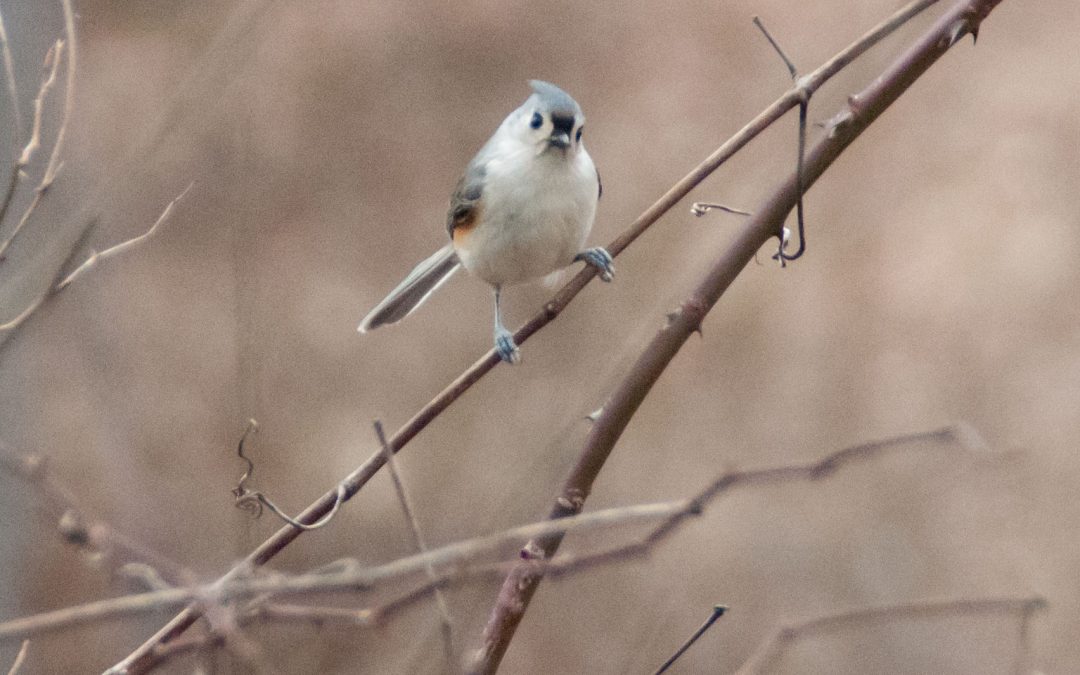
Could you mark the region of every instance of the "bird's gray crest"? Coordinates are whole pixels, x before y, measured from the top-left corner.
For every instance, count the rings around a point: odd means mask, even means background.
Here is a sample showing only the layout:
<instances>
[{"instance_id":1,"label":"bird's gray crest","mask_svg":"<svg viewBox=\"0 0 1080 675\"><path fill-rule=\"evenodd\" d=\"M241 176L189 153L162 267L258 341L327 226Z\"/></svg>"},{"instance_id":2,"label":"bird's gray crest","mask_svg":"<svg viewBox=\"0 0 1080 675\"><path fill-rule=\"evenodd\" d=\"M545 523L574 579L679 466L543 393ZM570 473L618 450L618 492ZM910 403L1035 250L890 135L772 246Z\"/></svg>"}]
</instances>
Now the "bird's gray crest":
<instances>
[{"instance_id":1,"label":"bird's gray crest","mask_svg":"<svg viewBox=\"0 0 1080 675\"><path fill-rule=\"evenodd\" d=\"M580 106L570 95L555 85L541 80L530 80L529 84L534 91L534 96L539 104L546 110L553 113L558 112L565 113L580 118L583 114Z\"/></svg>"}]
</instances>

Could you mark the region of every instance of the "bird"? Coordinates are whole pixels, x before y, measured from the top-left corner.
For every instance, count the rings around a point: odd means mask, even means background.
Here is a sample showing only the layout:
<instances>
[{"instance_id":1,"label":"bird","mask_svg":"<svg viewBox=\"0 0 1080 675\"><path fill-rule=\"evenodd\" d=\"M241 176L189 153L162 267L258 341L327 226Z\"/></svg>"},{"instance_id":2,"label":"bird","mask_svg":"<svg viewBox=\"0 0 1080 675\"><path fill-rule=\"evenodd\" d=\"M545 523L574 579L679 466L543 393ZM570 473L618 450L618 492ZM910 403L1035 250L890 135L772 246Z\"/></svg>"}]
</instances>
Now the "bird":
<instances>
[{"instance_id":1,"label":"bird","mask_svg":"<svg viewBox=\"0 0 1080 675\"><path fill-rule=\"evenodd\" d=\"M361 334L407 317L461 267L491 286L494 294L494 347L502 362L519 363L521 354L511 332L501 322L500 295L503 287L540 278L579 261L596 268L602 280L610 282L615 272L612 257L603 247L584 248L602 192L601 177L582 141L585 118L580 105L567 93L552 83L531 79L532 94L506 118L468 164L450 198L446 226L449 242L418 265L362 319L358 329Z\"/></svg>"}]
</instances>

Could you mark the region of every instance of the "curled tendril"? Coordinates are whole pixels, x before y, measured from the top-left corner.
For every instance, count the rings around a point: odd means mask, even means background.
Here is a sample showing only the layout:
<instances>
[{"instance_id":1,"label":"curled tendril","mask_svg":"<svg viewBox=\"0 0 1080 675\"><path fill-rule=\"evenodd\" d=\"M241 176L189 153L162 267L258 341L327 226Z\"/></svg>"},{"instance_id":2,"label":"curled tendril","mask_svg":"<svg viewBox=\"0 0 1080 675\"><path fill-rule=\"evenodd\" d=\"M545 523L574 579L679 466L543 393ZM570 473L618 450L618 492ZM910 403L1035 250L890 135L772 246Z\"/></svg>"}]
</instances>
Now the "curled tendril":
<instances>
[{"instance_id":1,"label":"curled tendril","mask_svg":"<svg viewBox=\"0 0 1080 675\"><path fill-rule=\"evenodd\" d=\"M247 467L232 491L235 498L234 506L257 518L262 515L264 507L268 509L284 521L297 528L305 531L317 529L327 524L336 514L341 505L348 497L346 485L339 484L334 505L327 514L316 522L311 524L305 524L287 515L261 492L249 489L246 484L254 472L254 464L250 458L245 455L244 450L245 443L249 436L258 431L258 422L251 418L237 446L237 455L246 463Z\"/></svg>"}]
</instances>

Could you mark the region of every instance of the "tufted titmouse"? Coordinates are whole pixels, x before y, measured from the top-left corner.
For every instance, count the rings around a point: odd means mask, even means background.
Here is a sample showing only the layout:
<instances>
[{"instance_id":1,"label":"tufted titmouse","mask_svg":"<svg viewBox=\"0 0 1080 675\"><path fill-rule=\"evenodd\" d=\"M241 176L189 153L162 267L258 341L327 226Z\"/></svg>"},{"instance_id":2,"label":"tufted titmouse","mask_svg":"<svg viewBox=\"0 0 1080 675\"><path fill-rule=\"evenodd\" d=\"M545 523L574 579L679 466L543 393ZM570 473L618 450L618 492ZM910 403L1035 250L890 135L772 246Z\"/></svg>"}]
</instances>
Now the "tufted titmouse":
<instances>
[{"instance_id":1,"label":"tufted titmouse","mask_svg":"<svg viewBox=\"0 0 1080 675\"><path fill-rule=\"evenodd\" d=\"M602 190L599 175L581 140L584 118L579 104L565 92L548 82L530 81L534 93L504 121L468 165L451 198L446 223L451 242L415 267L411 273L360 322L360 333L404 319L461 266L493 286L495 303L494 347L503 360L514 364L521 357L512 335L501 323L499 303L502 286L541 277L579 260L598 268L602 280L611 281L614 271L611 256L602 248L582 248L594 221L597 202Z\"/></svg>"}]
</instances>

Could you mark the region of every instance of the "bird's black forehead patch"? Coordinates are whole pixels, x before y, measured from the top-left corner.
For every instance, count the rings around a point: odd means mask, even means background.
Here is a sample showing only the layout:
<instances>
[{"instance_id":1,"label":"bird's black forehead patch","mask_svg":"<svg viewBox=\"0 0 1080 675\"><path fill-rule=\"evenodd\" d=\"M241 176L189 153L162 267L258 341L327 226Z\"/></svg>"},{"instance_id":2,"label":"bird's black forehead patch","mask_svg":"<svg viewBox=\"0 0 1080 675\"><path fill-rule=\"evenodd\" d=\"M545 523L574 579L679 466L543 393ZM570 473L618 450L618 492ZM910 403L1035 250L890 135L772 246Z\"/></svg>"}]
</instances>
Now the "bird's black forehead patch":
<instances>
[{"instance_id":1,"label":"bird's black forehead patch","mask_svg":"<svg viewBox=\"0 0 1080 675\"><path fill-rule=\"evenodd\" d=\"M564 132L568 134L572 131L575 121L575 116L573 112L569 111L553 111L551 115L552 123L555 130Z\"/></svg>"}]
</instances>

